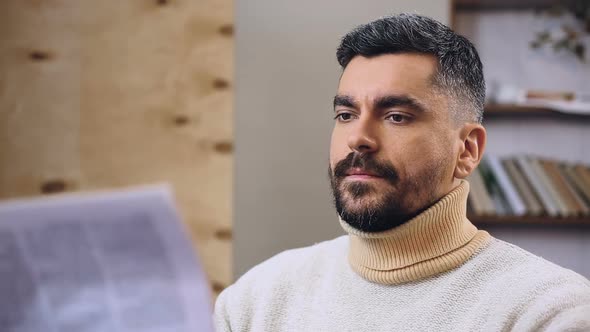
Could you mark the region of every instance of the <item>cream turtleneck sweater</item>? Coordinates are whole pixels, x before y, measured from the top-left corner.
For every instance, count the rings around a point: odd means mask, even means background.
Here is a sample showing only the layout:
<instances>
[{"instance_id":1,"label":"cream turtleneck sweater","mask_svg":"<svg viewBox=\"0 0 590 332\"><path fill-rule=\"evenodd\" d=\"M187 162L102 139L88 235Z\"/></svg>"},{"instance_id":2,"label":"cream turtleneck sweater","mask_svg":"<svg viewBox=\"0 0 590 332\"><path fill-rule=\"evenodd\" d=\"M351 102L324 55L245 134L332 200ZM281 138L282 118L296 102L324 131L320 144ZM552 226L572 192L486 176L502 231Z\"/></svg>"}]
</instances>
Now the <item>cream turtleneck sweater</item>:
<instances>
[{"instance_id":1,"label":"cream turtleneck sweater","mask_svg":"<svg viewBox=\"0 0 590 332\"><path fill-rule=\"evenodd\" d=\"M478 230L465 216L469 184L464 180L460 185L432 206L408 222L391 230L377 233L362 233L341 220L341 225L349 235L304 248L286 251L256 266L220 294L216 303L215 318L218 331L561 331L590 331L590 281L572 271L564 269L517 247L492 237L485 231Z\"/></svg>"},{"instance_id":2,"label":"cream turtleneck sweater","mask_svg":"<svg viewBox=\"0 0 590 332\"><path fill-rule=\"evenodd\" d=\"M417 280L456 268L472 256L474 252L489 241L490 235L485 231L478 230L466 217L466 204L469 191L469 185L468 181L462 181L460 185L429 208L411 220L391 230L375 233L365 233L353 228L341 219L340 224L350 236L349 261L353 270L369 281L385 284L396 284Z\"/></svg>"}]
</instances>

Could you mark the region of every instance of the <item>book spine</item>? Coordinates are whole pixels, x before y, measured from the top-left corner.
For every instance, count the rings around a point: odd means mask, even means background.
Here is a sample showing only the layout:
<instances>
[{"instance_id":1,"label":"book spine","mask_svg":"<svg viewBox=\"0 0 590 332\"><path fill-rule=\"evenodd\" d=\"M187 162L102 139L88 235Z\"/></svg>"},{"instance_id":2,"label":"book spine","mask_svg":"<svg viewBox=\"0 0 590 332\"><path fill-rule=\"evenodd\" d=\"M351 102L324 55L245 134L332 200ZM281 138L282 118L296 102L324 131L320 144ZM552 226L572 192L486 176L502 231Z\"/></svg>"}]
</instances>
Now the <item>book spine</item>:
<instances>
[{"instance_id":1,"label":"book spine","mask_svg":"<svg viewBox=\"0 0 590 332\"><path fill-rule=\"evenodd\" d=\"M575 183L580 192L582 193L586 201L590 204L590 178L586 179L584 174L580 170L581 168L579 164L574 166L568 166L567 169L572 177L576 179Z\"/></svg>"},{"instance_id":2,"label":"book spine","mask_svg":"<svg viewBox=\"0 0 590 332\"><path fill-rule=\"evenodd\" d=\"M481 172L479 167L474 170L470 176L470 183L473 183L474 197L479 204L479 209L478 214L485 215L491 215L495 214L495 210L491 199L485 185Z\"/></svg>"},{"instance_id":3,"label":"book spine","mask_svg":"<svg viewBox=\"0 0 590 332\"><path fill-rule=\"evenodd\" d=\"M480 188L478 188L479 184L475 178L477 173L477 168L468 176L466 180L470 183L470 189L468 197L468 211L476 215L484 215L484 210L480 194Z\"/></svg>"},{"instance_id":4,"label":"book spine","mask_svg":"<svg viewBox=\"0 0 590 332\"><path fill-rule=\"evenodd\" d=\"M559 197L566 207L568 217L569 216L576 216L582 213L581 209L578 205L573 195L568 191L567 184L563 180L554 162L547 160L539 160L540 163L546 172L548 178L555 189Z\"/></svg>"},{"instance_id":5,"label":"book spine","mask_svg":"<svg viewBox=\"0 0 590 332\"><path fill-rule=\"evenodd\" d=\"M541 162L538 158L531 158L530 161L532 166L537 170L537 174L539 178L543 183L551 198L558 210L558 215L562 216L566 216L570 213L566 204L565 204L557 190L549 178L546 171Z\"/></svg>"},{"instance_id":6,"label":"book spine","mask_svg":"<svg viewBox=\"0 0 590 332\"><path fill-rule=\"evenodd\" d=\"M494 175L497 181L499 188L502 192L514 215L521 216L526 213L526 207L523 201L510 180L508 175L502 165L499 158L495 156L488 156L487 160L490 167L490 170Z\"/></svg>"},{"instance_id":7,"label":"book spine","mask_svg":"<svg viewBox=\"0 0 590 332\"><path fill-rule=\"evenodd\" d=\"M549 216L556 216L559 214L559 210L553 201L544 185L540 180L536 170L530 162L530 160L523 156L519 156L514 160L523 172L526 177L534 190L537 194L545 210Z\"/></svg>"},{"instance_id":8,"label":"book spine","mask_svg":"<svg viewBox=\"0 0 590 332\"><path fill-rule=\"evenodd\" d=\"M577 173L582 180L584 184L585 187L590 187L590 169L587 168L582 165L576 165L574 168Z\"/></svg>"},{"instance_id":9,"label":"book spine","mask_svg":"<svg viewBox=\"0 0 590 332\"><path fill-rule=\"evenodd\" d=\"M494 173L491 169L487 158L483 158L480 164L485 185L494 205L495 210L498 215L509 215L513 213L509 204L508 203L506 198L501 190Z\"/></svg>"},{"instance_id":10,"label":"book spine","mask_svg":"<svg viewBox=\"0 0 590 332\"><path fill-rule=\"evenodd\" d=\"M561 163L557 164L556 162L556 167L562 180L579 208L580 213L585 216L590 215L590 205L583 198L581 193L576 188L574 183L572 183L567 173L565 168L565 164Z\"/></svg>"},{"instance_id":11,"label":"book spine","mask_svg":"<svg viewBox=\"0 0 590 332\"><path fill-rule=\"evenodd\" d=\"M557 161L547 161L548 167L552 169L555 177L556 181L560 183L561 190L563 191L563 195L566 199L571 207L575 212L575 215L578 216L586 213L586 207L583 203L578 196L577 192L569 185L567 179L561 170Z\"/></svg>"},{"instance_id":12,"label":"book spine","mask_svg":"<svg viewBox=\"0 0 590 332\"><path fill-rule=\"evenodd\" d=\"M541 215L545 212L542 205L533 189L528 181L516 163L513 159L507 159L502 161L505 169L517 190L520 194L526 206L528 213L535 216Z\"/></svg>"}]
</instances>

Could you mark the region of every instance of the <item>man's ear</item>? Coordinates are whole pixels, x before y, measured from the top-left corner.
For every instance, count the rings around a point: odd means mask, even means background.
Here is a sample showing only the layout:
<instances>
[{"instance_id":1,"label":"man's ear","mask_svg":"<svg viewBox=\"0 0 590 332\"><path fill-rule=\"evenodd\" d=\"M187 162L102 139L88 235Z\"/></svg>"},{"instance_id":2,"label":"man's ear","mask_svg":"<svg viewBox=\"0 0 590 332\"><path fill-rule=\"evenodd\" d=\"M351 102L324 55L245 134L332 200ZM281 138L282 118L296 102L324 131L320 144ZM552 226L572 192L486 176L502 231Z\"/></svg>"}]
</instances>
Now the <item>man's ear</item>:
<instances>
[{"instance_id":1,"label":"man's ear","mask_svg":"<svg viewBox=\"0 0 590 332\"><path fill-rule=\"evenodd\" d=\"M482 158L486 142L486 130L481 124L471 123L466 123L460 130L459 134L461 143L458 157L454 173L454 178L464 179L477 167Z\"/></svg>"}]
</instances>

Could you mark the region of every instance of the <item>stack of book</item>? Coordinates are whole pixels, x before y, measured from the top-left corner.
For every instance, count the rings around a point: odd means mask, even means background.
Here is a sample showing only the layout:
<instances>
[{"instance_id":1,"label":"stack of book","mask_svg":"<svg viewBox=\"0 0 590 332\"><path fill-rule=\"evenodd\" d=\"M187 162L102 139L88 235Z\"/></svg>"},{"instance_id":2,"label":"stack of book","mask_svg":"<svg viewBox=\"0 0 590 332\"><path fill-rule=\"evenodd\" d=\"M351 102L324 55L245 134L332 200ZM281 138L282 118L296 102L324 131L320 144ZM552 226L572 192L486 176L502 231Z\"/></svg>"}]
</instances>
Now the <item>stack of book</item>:
<instances>
[{"instance_id":1,"label":"stack of book","mask_svg":"<svg viewBox=\"0 0 590 332\"><path fill-rule=\"evenodd\" d=\"M542 216L550 218L574 218L587 219L590 224L590 167L586 165L562 162L529 156L521 156L501 159L495 156L488 156L482 160L479 166L468 178L471 188L468 200L468 214L475 217L504 216L522 217L531 216Z\"/></svg>"}]
</instances>

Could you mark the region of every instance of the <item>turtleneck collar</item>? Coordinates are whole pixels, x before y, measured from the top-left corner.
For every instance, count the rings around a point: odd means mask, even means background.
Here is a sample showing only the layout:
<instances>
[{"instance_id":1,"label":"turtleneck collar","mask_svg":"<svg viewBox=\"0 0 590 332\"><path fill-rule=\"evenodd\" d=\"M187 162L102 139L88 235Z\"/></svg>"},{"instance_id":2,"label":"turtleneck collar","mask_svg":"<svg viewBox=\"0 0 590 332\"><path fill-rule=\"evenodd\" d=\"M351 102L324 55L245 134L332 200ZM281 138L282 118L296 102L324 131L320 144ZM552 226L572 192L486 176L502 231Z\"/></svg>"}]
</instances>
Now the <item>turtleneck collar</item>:
<instances>
[{"instance_id":1,"label":"turtleneck collar","mask_svg":"<svg viewBox=\"0 0 590 332\"><path fill-rule=\"evenodd\" d=\"M486 245L491 237L486 231L479 230L466 218L466 207L469 190L469 183L463 179L460 185L454 189L430 207L407 222L390 230L374 233L368 233L357 230L341 219L340 224L349 235L350 243L348 260L354 271L364 278L370 281L383 284L396 284L419 280L434 275L456 268L469 259L476 250Z\"/></svg>"}]
</instances>

